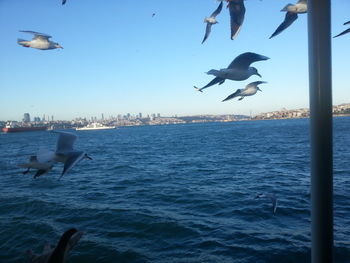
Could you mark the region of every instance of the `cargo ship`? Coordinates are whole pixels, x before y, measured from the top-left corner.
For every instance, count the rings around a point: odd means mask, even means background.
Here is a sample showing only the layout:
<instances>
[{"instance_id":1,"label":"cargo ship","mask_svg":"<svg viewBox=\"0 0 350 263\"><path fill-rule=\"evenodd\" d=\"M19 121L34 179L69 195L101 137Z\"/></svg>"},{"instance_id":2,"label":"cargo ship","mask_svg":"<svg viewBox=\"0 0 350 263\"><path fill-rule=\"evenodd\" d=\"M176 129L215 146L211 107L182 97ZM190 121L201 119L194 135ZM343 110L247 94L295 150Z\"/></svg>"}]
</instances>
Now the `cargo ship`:
<instances>
[{"instance_id":1,"label":"cargo ship","mask_svg":"<svg viewBox=\"0 0 350 263\"><path fill-rule=\"evenodd\" d=\"M26 126L18 125L17 123L9 122L9 124L8 122L4 128L2 128L2 132L8 133L13 132L20 132L37 131L42 131L47 130L48 127L46 126Z\"/></svg>"}]
</instances>

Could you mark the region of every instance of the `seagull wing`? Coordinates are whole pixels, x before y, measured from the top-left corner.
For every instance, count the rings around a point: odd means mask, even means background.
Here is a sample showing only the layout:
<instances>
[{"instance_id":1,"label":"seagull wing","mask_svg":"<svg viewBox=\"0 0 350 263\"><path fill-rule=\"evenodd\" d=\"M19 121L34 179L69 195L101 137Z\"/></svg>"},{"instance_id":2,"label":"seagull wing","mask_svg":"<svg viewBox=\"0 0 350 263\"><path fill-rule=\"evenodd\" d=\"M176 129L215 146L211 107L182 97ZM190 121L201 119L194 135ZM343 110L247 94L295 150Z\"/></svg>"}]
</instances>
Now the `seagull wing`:
<instances>
[{"instance_id":1,"label":"seagull wing","mask_svg":"<svg viewBox=\"0 0 350 263\"><path fill-rule=\"evenodd\" d=\"M83 236L84 232L80 231L76 232L73 236L72 235L68 243L67 248L67 252L72 249L73 249L73 248L78 242L81 238Z\"/></svg>"},{"instance_id":2,"label":"seagull wing","mask_svg":"<svg viewBox=\"0 0 350 263\"><path fill-rule=\"evenodd\" d=\"M199 88L195 88L199 91L202 92L202 90L214 85L217 84L221 85L222 84L225 82L225 79L218 77L216 77L206 85L201 88L197 89Z\"/></svg>"},{"instance_id":3,"label":"seagull wing","mask_svg":"<svg viewBox=\"0 0 350 263\"><path fill-rule=\"evenodd\" d=\"M49 40L47 39L51 38L51 36L46 34L33 31L29 31L25 30L23 31L19 31L22 32L32 34L34 35L34 38L32 39L38 39Z\"/></svg>"},{"instance_id":4,"label":"seagull wing","mask_svg":"<svg viewBox=\"0 0 350 263\"><path fill-rule=\"evenodd\" d=\"M231 32L231 39L235 39L239 32L244 20L245 10L245 8L243 0L230 0L228 5L229 9L230 16Z\"/></svg>"},{"instance_id":5,"label":"seagull wing","mask_svg":"<svg viewBox=\"0 0 350 263\"><path fill-rule=\"evenodd\" d=\"M45 170L47 169L39 169L34 176L34 178L36 178L42 175L43 175L49 171L50 169Z\"/></svg>"},{"instance_id":6,"label":"seagull wing","mask_svg":"<svg viewBox=\"0 0 350 263\"><path fill-rule=\"evenodd\" d=\"M307 0L300 0L296 3L299 4L307 4Z\"/></svg>"},{"instance_id":7,"label":"seagull wing","mask_svg":"<svg viewBox=\"0 0 350 263\"><path fill-rule=\"evenodd\" d=\"M242 89L237 89L235 93L234 91L234 93L230 95L226 98L223 100L222 101L222 102L232 99L241 95Z\"/></svg>"},{"instance_id":8,"label":"seagull wing","mask_svg":"<svg viewBox=\"0 0 350 263\"><path fill-rule=\"evenodd\" d=\"M278 27L275 31L270 37L270 39L275 36L279 34L287 28L298 18L298 14L297 13L287 12L284 20Z\"/></svg>"},{"instance_id":9,"label":"seagull wing","mask_svg":"<svg viewBox=\"0 0 350 263\"><path fill-rule=\"evenodd\" d=\"M247 52L238 56L232 61L228 67L228 69L234 69L232 68L238 69L245 70L249 68L250 64L257 61L268 60L269 58L265 56L251 52Z\"/></svg>"},{"instance_id":10,"label":"seagull wing","mask_svg":"<svg viewBox=\"0 0 350 263\"><path fill-rule=\"evenodd\" d=\"M77 137L75 134L69 132L55 131L51 131L59 134L59 137L57 143L56 151L57 153L61 153L68 152L73 150L73 145Z\"/></svg>"},{"instance_id":11,"label":"seagull wing","mask_svg":"<svg viewBox=\"0 0 350 263\"><path fill-rule=\"evenodd\" d=\"M348 21L343 24L344 25L350 24L350 21Z\"/></svg>"},{"instance_id":12,"label":"seagull wing","mask_svg":"<svg viewBox=\"0 0 350 263\"><path fill-rule=\"evenodd\" d=\"M208 37L211 31L211 28L212 24L210 23L208 23L207 22L205 35L202 41L202 45Z\"/></svg>"},{"instance_id":13,"label":"seagull wing","mask_svg":"<svg viewBox=\"0 0 350 263\"><path fill-rule=\"evenodd\" d=\"M223 3L222 0L218 7L211 15L211 17L215 17L221 12L223 5Z\"/></svg>"},{"instance_id":14,"label":"seagull wing","mask_svg":"<svg viewBox=\"0 0 350 263\"><path fill-rule=\"evenodd\" d=\"M75 165L84 157L85 153L81 151L73 151L68 153L67 154L67 158L64 164L64 168L62 172L61 177L73 168L74 164Z\"/></svg>"},{"instance_id":15,"label":"seagull wing","mask_svg":"<svg viewBox=\"0 0 350 263\"><path fill-rule=\"evenodd\" d=\"M338 37L342 35L346 34L350 32L350 28L346 30L345 30L339 34L333 37L333 38ZM350 21L349 20L349 22L350 22Z\"/></svg>"},{"instance_id":16,"label":"seagull wing","mask_svg":"<svg viewBox=\"0 0 350 263\"><path fill-rule=\"evenodd\" d=\"M77 229L73 228L72 228L63 233L58 243L47 262L48 263L64 262L65 260L66 253L68 244L69 244L70 239L77 231Z\"/></svg>"}]
</instances>

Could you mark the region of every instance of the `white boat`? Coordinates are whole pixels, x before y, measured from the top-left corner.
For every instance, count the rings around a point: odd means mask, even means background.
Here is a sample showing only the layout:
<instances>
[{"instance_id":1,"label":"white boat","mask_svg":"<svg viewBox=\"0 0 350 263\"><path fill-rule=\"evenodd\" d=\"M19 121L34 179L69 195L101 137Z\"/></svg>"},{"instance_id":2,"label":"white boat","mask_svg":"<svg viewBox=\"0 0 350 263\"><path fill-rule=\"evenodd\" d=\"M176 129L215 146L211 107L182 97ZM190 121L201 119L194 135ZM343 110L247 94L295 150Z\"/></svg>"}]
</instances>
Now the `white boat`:
<instances>
[{"instance_id":1,"label":"white boat","mask_svg":"<svg viewBox=\"0 0 350 263\"><path fill-rule=\"evenodd\" d=\"M117 127L113 126L106 126L100 123L91 123L87 125L87 126L79 128L74 128L77 130L101 130L110 129L114 129Z\"/></svg>"}]
</instances>

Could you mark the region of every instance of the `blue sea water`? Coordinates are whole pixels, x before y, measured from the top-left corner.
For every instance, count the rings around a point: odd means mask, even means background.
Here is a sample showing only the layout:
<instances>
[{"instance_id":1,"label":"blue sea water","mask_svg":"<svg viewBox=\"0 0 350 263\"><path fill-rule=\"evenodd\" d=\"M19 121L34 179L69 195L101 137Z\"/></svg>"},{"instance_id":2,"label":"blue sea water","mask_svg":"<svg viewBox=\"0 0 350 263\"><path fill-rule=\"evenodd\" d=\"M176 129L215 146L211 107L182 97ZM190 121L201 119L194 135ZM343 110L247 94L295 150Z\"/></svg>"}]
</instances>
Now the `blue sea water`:
<instances>
[{"instance_id":1,"label":"blue sea water","mask_svg":"<svg viewBox=\"0 0 350 263\"><path fill-rule=\"evenodd\" d=\"M25 251L30 248L39 253L47 241L55 244L63 232L73 226L86 233L71 252L68 262L237 262L245 263L282 262L310 262L310 197L309 120L305 119L280 120L132 127L100 131L76 131L79 137L75 145L76 149L85 150L94 160L83 160L59 180L63 165L59 164L48 174L33 180L33 173L24 175L17 164L25 162L43 146L55 150L57 134L48 132L34 132L0 135L0 262L27 262ZM336 262L350 262L350 117L339 117L334 119L334 225ZM277 213L273 216L271 201L263 199L254 199L257 193L274 193L278 199Z\"/></svg>"}]
</instances>

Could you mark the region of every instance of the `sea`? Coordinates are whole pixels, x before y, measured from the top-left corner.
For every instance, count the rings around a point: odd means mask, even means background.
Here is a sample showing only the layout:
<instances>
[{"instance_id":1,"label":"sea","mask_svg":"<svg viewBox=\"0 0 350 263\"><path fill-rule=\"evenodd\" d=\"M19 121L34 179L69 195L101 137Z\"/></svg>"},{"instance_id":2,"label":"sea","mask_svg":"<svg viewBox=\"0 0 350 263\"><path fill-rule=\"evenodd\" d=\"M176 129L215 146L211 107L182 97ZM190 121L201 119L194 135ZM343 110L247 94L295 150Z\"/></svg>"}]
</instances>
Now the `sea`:
<instances>
[{"instance_id":1,"label":"sea","mask_svg":"<svg viewBox=\"0 0 350 263\"><path fill-rule=\"evenodd\" d=\"M309 119L288 119L284 120L270 120L127 127L110 130L74 131L78 136L74 146L78 150L86 151L94 160L84 159L60 179L63 164L58 164L47 174L34 179L34 171L28 174L22 174L24 169L17 166L25 162L41 148L55 150L58 134L46 131L0 134L0 262L28 262L26 251L30 249L39 254L48 241L54 246L63 232L72 227L84 232L83 237L70 253L67 262L105 262L136 263L140 262L169 263L196 262L221 263L310 262L311 252L310 227L310 166ZM350 117L336 117L334 121L334 245L335 263L350 262ZM258 194L274 194L278 202L276 213L272 212L272 201L267 198L255 198Z\"/></svg>"}]
</instances>

